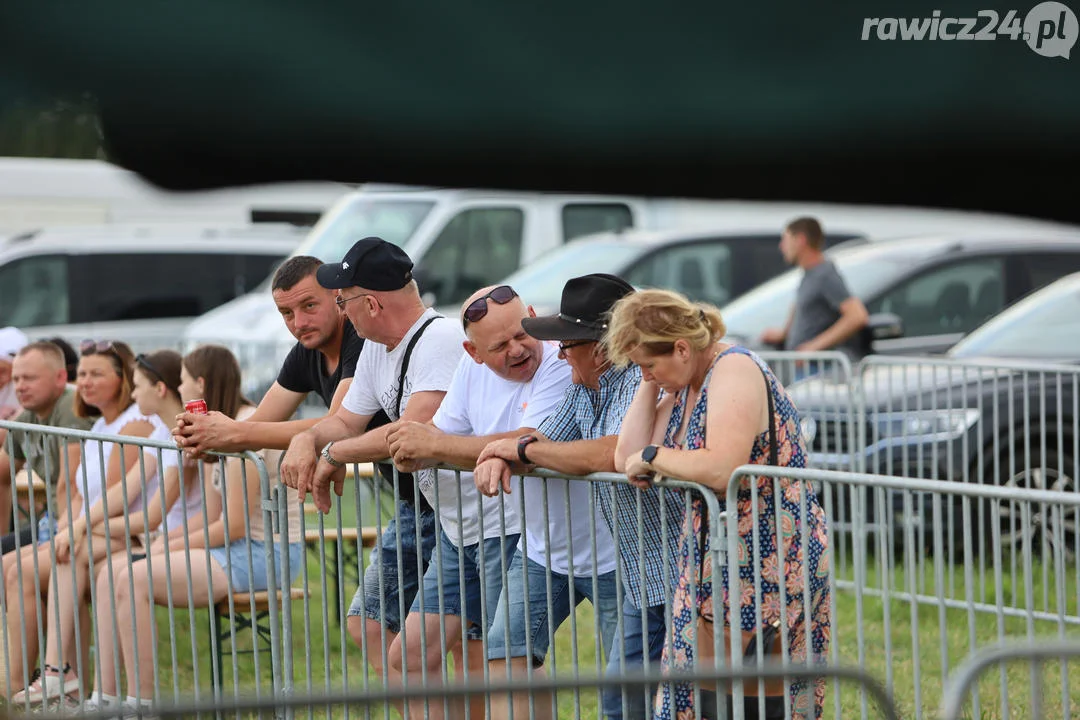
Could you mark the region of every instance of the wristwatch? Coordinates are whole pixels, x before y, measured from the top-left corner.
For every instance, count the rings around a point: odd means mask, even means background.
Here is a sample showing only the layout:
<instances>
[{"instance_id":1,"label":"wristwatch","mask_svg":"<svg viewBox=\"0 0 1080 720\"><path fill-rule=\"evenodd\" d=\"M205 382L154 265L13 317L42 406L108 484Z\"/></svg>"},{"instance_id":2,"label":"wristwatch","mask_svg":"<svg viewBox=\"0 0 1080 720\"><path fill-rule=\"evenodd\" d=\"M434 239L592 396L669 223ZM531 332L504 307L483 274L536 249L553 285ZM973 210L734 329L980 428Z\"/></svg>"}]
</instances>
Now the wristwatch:
<instances>
[{"instance_id":1,"label":"wristwatch","mask_svg":"<svg viewBox=\"0 0 1080 720\"><path fill-rule=\"evenodd\" d=\"M519 458L522 463L526 465L530 465L534 464L527 458L526 452L526 448L529 444L538 440L538 438L534 435L530 434L522 436L518 439L517 449Z\"/></svg>"},{"instance_id":2,"label":"wristwatch","mask_svg":"<svg viewBox=\"0 0 1080 720\"><path fill-rule=\"evenodd\" d=\"M650 465L651 466L657 455L659 448L657 445L647 445L642 449L641 454L642 461Z\"/></svg>"},{"instance_id":3,"label":"wristwatch","mask_svg":"<svg viewBox=\"0 0 1080 720\"><path fill-rule=\"evenodd\" d=\"M335 441L331 441L321 450L321 457L332 466L336 468L345 467L345 463L340 462L333 458L330 452L331 448Z\"/></svg>"}]
</instances>

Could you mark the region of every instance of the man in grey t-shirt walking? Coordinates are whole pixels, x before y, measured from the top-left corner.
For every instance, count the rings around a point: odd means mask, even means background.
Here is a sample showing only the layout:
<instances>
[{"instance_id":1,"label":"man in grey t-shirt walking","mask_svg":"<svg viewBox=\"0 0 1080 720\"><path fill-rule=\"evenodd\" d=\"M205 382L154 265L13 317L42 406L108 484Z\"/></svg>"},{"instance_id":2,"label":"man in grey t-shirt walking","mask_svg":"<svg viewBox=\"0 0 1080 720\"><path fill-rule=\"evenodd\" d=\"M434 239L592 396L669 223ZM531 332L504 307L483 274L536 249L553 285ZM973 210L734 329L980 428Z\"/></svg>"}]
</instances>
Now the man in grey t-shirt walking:
<instances>
[{"instance_id":1,"label":"man in grey t-shirt walking","mask_svg":"<svg viewBox=\"0 0 1080 720\"><path fill-rule=\"evenodd\" d=\"M783 329L771 328L762 333L761 342L769 344L782 345L785 350L810 352L841 348L867 325L868 313L862 301L851 294L835 265L824 257L824 236L820 222L813 217L801 217L788 224L780 240L780 249L786 261L803 269L804 274L786 325Z\"/></svg>"}]
</instances>

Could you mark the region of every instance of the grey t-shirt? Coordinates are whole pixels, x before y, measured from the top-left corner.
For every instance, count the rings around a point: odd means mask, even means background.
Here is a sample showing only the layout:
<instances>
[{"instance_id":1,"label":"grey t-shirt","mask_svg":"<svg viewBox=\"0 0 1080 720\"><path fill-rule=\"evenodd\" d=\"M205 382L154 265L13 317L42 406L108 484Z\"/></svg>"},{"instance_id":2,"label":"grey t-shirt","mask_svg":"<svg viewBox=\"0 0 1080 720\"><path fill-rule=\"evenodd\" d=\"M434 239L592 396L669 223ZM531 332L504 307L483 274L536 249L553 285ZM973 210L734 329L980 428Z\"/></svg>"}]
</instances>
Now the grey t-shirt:
<instances>
[{"instance_id":1,"label":"grey t-shirt","mask_svg":"<svg viewBox=\"0 0 1080 720\"><path fill-rule=\"evenodd\" d=\"M795 312L791 328L785 339L784 350L793 350L803 343L812 339L834 324L840 317L840 305L852 295L834 264L830 261L826 260L816 266L807 270L798 288L795 301Z\"/></svg>"}]
</instances>

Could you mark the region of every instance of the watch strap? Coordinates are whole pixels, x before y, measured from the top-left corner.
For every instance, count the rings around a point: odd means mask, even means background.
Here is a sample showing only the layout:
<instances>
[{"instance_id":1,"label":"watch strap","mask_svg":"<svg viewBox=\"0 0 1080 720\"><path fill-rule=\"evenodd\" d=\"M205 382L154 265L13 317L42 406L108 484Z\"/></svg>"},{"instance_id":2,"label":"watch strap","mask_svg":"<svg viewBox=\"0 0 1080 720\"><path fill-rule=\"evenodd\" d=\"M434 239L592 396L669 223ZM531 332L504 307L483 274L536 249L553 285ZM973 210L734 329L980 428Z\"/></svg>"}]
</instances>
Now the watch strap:
<instances>
[{"instance_id":1,"label":"watch strap","mask_svg":"<svg viewBox=\"0 0 1080 720\"><path fill-rule=\"evenodd\" d=\"M527 458L526 449L529 444L537 440L536 435L527 435L521 436L518 440L517 448L519 460L525 465L532 465L533 463Z\"/></svg>"}]
</instances>

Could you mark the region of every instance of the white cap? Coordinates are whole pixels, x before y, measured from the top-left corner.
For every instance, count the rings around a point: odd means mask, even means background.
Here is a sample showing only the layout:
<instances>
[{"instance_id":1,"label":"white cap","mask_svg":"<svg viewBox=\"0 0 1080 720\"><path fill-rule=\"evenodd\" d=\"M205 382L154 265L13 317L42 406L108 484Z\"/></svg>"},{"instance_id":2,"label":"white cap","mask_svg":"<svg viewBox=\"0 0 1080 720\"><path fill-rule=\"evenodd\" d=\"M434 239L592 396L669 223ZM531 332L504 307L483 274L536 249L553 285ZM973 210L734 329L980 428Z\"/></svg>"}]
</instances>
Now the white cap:
<instances>
[{"instance_id":1,"label":"white cap","mask_svg":"<svg viewBox=\"0 0 1080 720\"><path fill-rule=\"evenodd\" d=\"M23 332L12 326L0 328L0 360L5 360L10 362L21 349L29 344L29 340Z\"/></svg>"}]
</instances>

